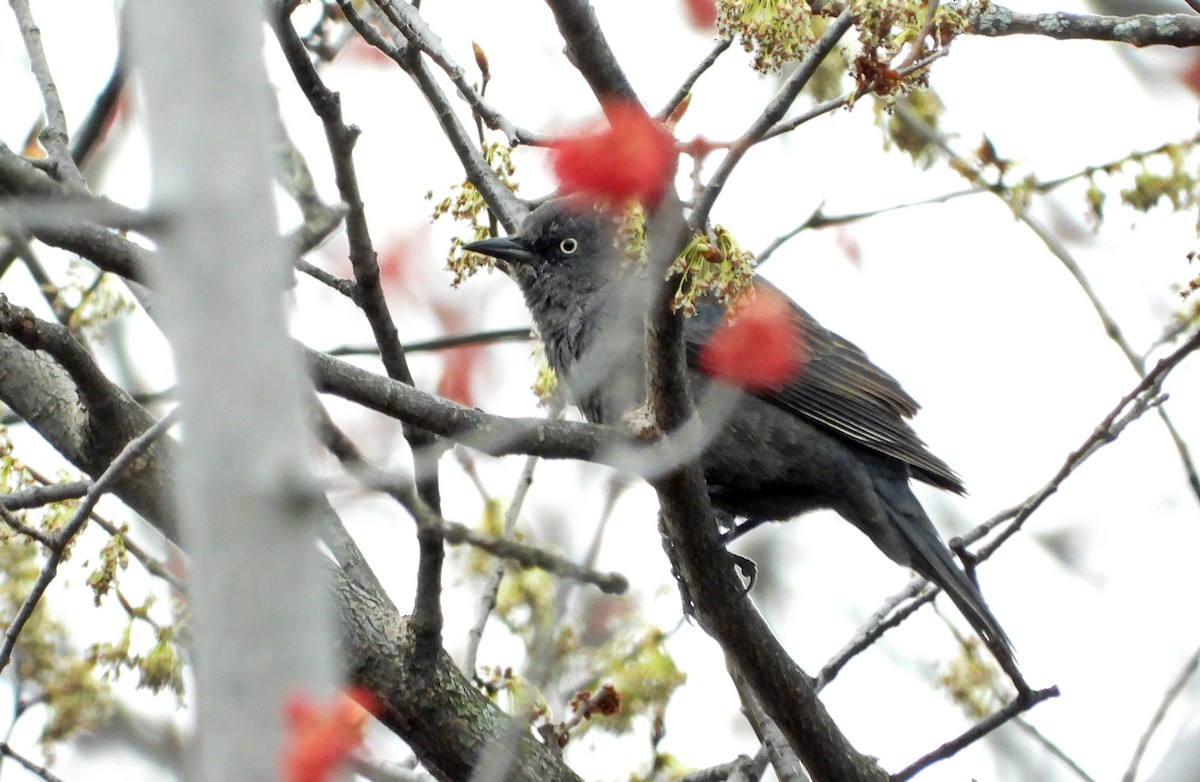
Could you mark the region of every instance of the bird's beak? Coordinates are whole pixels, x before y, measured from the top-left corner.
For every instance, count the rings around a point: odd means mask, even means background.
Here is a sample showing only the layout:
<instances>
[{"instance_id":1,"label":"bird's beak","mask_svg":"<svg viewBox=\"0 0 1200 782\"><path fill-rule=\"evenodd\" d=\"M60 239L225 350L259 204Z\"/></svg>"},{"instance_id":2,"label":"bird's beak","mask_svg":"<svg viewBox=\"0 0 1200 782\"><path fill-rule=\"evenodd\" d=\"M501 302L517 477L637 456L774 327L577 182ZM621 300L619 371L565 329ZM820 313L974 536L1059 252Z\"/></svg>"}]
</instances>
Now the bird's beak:
<instances>
[{"instance_id":1,"label":"bird's beak","mask_svg":"<svg viewBox=\"0 0 1200 782\"><path fill-rule=\"evenodd\" d=\"M519 238L509 237L500 237L474 242L464 245L464 249L515 264L531 264L538 258L525 241Z\"/></svg>"}]
</instances>

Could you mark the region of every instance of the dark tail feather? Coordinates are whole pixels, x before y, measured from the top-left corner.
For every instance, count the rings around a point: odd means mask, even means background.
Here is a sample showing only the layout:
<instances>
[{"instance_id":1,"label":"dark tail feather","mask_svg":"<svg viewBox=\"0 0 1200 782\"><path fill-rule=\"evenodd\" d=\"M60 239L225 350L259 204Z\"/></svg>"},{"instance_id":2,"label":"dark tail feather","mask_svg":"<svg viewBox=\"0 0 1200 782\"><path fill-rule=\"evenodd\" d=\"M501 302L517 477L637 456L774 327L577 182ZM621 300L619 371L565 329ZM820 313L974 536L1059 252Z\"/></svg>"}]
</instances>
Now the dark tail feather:
<instances>
[{"instance_id":1,"label":"dark tail feather","mask_svg":"<svg viewBox=\"0 0 1200 782\"><path fill-rule=\"evenodd\" d=\"M1018 690L1025 692L1029 689L1017 666L1012 643L988 607L977 587L958 565L906 484L903 493L898 497L894 485L883 486L876 482L876 488L886 502L891 520L907 544L911 559L907 564L946 593L986 644L1001 667L1009 676Z\"/></svg>"}]
</instances>

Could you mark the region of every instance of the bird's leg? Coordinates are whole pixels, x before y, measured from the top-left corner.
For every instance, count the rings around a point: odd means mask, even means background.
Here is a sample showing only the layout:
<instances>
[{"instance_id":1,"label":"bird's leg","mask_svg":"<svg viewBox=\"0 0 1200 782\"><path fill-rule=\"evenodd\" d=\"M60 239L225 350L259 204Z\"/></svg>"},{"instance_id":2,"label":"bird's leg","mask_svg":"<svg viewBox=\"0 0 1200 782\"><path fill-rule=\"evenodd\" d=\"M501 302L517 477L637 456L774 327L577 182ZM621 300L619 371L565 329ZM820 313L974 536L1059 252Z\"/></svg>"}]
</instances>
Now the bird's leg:
<instances>
[{"instance_id":1,"label":"bird's leg","mask_svg":"<svg viewBox=\"0 0 1200 782\"><path fill-rule=\"evenodd\" d=\"M726 531L722 534L722 543L727 547L729 543L764 523L764 519L750 520L743 521L741 524L735 524L732 515L721 511L717 511L718 521Z\"/></svg>"},{"instance_id":2,"label":"bird's leg","mask_svg":"<svg viewBox=\"0 0 1200 782\"><path fill-rule=\"evenodd\" d=\"M659 529L663 544L664 550L668 558L671 572L678 586L681 599L683 616L688 617L693 617L695 613L695 607L686 583L681 574L678 562L678 556L673 542L665 529L661 512L659 516Z\"/></svg>"},{"instance_id":3,"label":"bird's leg","mask_svg":"<svg viewBox=\"0 0 1200 782\"><path fill-rule=\"evenodd\" d=\"M745 532L761 523L748 521L738 525L732 513L718 509L714 509L714 515L721 531L721 548L725 549L725 553L732 558L733 562L745 584L745 589L747 593L753 588L757 574L757 567L756 562L728 550L728 544Z\"/></svg>"},{"instance_id":4,"label":"bird's leg","mask_svg":"<svg viewBox=\"0 0 1200 782\"><path fill-rule=\"evenodd\" d=\"M980 587L977 576L976 567L978 560L976 556L969 550L961 537L955 536L948 541L947 545L950 549L959 559L961 563L965 574L978 591Z\"/></svg>"}]
</instances>

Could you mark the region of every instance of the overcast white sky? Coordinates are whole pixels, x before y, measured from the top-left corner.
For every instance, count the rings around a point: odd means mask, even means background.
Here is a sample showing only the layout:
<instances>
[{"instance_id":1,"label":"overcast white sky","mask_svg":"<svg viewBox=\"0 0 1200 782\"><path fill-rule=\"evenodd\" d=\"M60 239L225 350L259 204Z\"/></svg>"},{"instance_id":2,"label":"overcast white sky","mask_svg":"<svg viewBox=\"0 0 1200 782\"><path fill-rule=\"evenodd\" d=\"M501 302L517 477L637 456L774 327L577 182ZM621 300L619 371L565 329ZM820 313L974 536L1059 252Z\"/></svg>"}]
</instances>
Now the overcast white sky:
<instances>
[{"instance_id":1,"label":"overcast white sky","mask_svg":"<svg viewBox=\"0 0 1200 782\"><path fill-rule=\"evenodd\" d=\"M980 195L937 206L899 211L840 229L806 234L784 246L763 271L818 318L860 345L926 406L914 425L931 447L965 477L970 496L920 495L946 537L962 532L1039 489L1137 380L1063 266L995 198ZM1200 641L1195 615L1200 516L1160 422L1148 415L1071 479L981 573L984 593L1013 640L1031 684L1061 686L1063 696L1034 710L1027 718L1098 779L1118 778L1165 687ZM934 69L932 84L949 107L943 125L969 150L985 132L1002 155L1045 180L1196 133L1197 101L1172 75L1186 64L1176 52L1133 53L1102 44L963 37ZM452 291L442 261L451 226L428 227L428 190L440 197L462 174L422 99L398 69L346 58L325 72L331 86L343 92L345 118L364 129L356 154L374 234L381 247L404 236L414 254L416 294L394 299L403 339L430 337L439 327L427 300L462 309L467 329L527 324L515 286L495 273ZM962 189L962 180L942 167L921 173L901 154L883 151L869 101L824 118L749 154L712 213L750 249L759 250L822 205L827 214L857 212ZM745 545L769 567L763 610L802 666L817 669L907 577L836 516L818 514L756 533ZM1108 220L1096 235L1086 225L1081 187L1035 202L1034 214L1062 238L1137 350L1147 347L1182 303L1172 287L1196 274L1185 255L1196 246L1195 215L1138 214L1117 207L1113 185ZM927 610L846 669L824 698L854 743L894 770L964 729L965 717L928 683L955 648L939 617ZM459 62L470 67L472 39L487 51L493 76L488 98L518 125L543 133L595 116L595 99L564 59L550 13L535 0L507 3L426 1L422 12ZM671 647L692 679L671 704L665 748L697 768L754 751L715 645L689 624L675 634ZM596 7L613 47L647 106L659 108L712 43L683 24L678 1L607 0ZM62 0L33 4L70 121L80 121L109 72L116 42L111 6L91 0ZM598 565L630 576L652 619L668 629L678 622L679 606L654 528L653 495L643 487L630 490L617 509ZM750 74L741 51L730 51L703 80L676 136L729 139L742 132L772 93L774 81ZM566 524L565 544L586 548L604 487L605 472L561 462L542 465L527 511L535 525ZM1074 779L1012 726L923 775L920 780ZM0 139L18 148L41 107L13 21L0 14ZM409 567L390 560L412 541L408 523L384 503L362 502L349 518L385 581L402 607L410 599ZM497 413L534 413L527 345L490 348L474 388L478 404ZM295 291L295 333L316 348L369 341L364 325L331 295L304 281ZM265 48L289 127L333 201L320 130L270 42ZM123 130L96 188L131 206L146 203L146 156L137 127ZM617 742L620 752L588 752L610 739L589 736L569 758L587 778L617 779L646 757L643 743ZM1184 436L1200 445L1195 358L1172 375L1170 410ZM397 428L360 413L352 422L367 451L400 465ZM472 585L450 584L447 596L447 643L457 653L473 618ZM479 497L453 466L443 468L447 517L470 521L480 514ZM542 151L516 152L522 196L550 190ZM159 388L171 382L162 343L147 335L137 343L148 383ZM479 460L485 482L498 496L511 492L521 460ZM1171 714L1144 767L1149 771L1200 694L1193 683ZM104 778L96 758L64 752L60 774L67 780ZM491 631L480 662L511 664L518 648L500 631ZM55 608L91 627L86 600L56 592ZM1065 1L1009 3L1020 10L1085 10ZM414 361L422 386L436 385L438 361ZM344 246L335 239L318 256L333 269ZM1065 564L1044 542L1067 542L1073 560ZM110 766L112 778L134 779L124 758ZM26 290L11 274L0 280L0 292ZM138 703L164 712L174 704L165 697ZM1020 772L1004 758L1034 757ZM6 763L3 780L24 778Z\"/></svg>"}]
</instances>

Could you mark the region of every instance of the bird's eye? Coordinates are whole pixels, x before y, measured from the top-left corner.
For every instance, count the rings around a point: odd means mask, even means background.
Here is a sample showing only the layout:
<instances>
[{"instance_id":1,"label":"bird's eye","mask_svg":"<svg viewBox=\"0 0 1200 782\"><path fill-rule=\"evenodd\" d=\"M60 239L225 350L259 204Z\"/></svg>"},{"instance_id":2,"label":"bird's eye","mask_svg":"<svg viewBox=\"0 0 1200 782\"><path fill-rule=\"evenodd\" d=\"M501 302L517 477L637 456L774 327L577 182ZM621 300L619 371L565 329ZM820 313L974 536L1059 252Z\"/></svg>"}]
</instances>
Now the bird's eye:
<instances>
[{"instance_id":1,"label":"bird's eye","mask_svg":"<svg viewBox=\"0 0 1200 782\"><path fill-rule=\"evenodd\" d=\"M559 245L560 251L565 255L572 255L578 250L579 244L575 238L566 238L561 241Z\"/></svg>"}]
</instances>

